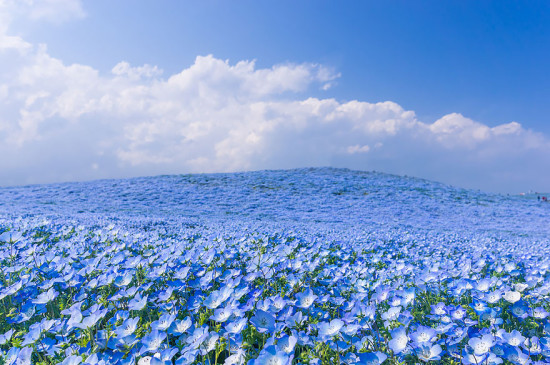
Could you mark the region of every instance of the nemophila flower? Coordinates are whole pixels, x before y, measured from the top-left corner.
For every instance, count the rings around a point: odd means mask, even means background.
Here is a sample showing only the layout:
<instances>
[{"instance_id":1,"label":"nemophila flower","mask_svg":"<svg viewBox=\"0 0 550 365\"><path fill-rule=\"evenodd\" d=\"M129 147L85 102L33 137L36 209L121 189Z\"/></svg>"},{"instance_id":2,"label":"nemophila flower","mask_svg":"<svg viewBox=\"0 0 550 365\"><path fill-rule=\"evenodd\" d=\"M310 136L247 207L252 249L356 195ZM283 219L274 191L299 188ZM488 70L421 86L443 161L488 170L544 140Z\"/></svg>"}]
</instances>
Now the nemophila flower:
<instances>
[{"instance_id":1,"label":"nemophila flower","mask_svg":"<svg viewBox=\"0 0 550 365\"><path fill-rule=\"evenodd\" d=\"M295 295L297 301L296 304L297 307L307 309L311 307L314 302L318 297L318 296L314 294L310 287L304 292L302 292Z\"/></svg>"},{"instance_id":2,"label":"nemophila flower","mask_svg":"<svg viewBox=\"0 0 550 365\"><path fill-rule=\"evenodd\" d=\"M416 291L414 287L410 287L401 291L398 293L401 298L401 303L399 304L405 307L413 303L416 297Z\"/></svg>"},{"instance_id":3,"label":"nemophila flower","mask_svg":"<svg viewBox=\"0 0 550 365\"><path fill-rule=\"evenodd\" d=\"M307 332L301 331L297 331L293 330L292 332L291 330L292 335L297 338L297 343L300 345L305 346L309 346L313 345L313 342L311 336L309 336Z\"/></svg>"},{"instance_id":4,"label":"nemophila flower","mask_svg":"<svg viewBox=\"0 0 550 365\"><path fill-rule=\"evenodd\" d=\"M518 302L521 298L521 293L517 291L511 291L511 290L505 292L503 298L508 302L513 304L514 303Z\"/></svg>"},{"instance_id":5,"label":"nemophila flower","mask_svg":"<svg viewBox=\"0 0 550 365\"><path fill-rule=\"evenodd\" d=\"M139 293L136 297L131 300L128 304L128 310L132 310L139 311L143 309L146 305L148 300L148 296L146 294L143 298Z\"/></svg>"},{"instance_id":6,"label":"nemophila flower","mask_svg":"<svg viewBox=\"0 0 550 365\"><path fill-rule=\"evenodd\" d=\"M500 311L498 311L494 308L491 308L491 309L485 312L480 316L482 321L489 321L490 324L494 326L494 325L498 325L503 323L503 320L499 317Z\"/></svg>"},{"instance_id":7,"label":"nemophila flower","mask_svg":"<svg viewBox=\"0 0 550 365\"><path fill-rule=\"evenodd\" d=\"M510 308L511 313L516 317L522 319L526 319L529 315L528 310L529 312L529 307L523 302L521 301L517 301L519 302L514 303Z\"/></svg>"},{"instance_id":8,"label":"nemophila flower","mask_svg":"<svg viewBox=\"0 0 550 365\"><path fill-rule=\"evenodd\" d=\"M495 365L502 364L503 362L502 358L498 357L497 355L493 353L489 353L483 363L489 365Z\"/></svg>"},{"instance_id":9,"label":"nemophila flower","mask_svg":"<svg viewBox=\"0 0 550 365\"><path fill-rule=\"evenodd\" d=\"M52 288L51 288L46 292L44 292L38 295L36 299L32 300L33 305L34 304L46 304L53 300L57 297L59 293Z\"/></svg>"},{"instance_id":10,"label":"nemophila flower","mask_svg":"<svg viewBox=\"0 0 550 365\"><path fill-rule=\"evenodd\" d=\"M546 357L550 357L550 337L542 337L540 340L540 344L542 347L542 354Z\"/></svg>"},{"instance_id":11,"label":"nemophila flower","mask_svg":"<svg viewBox=\"0 0 550 365\"><path fill-rule=\"evenodd\" d=\"M276 345L279 350L289 354L293 352L297 342L297 338L292 335L288 336L289 335L284 335L283 337L278 340Z\"/></svg>"},{"instance_id":12,"label":"nemophila flower","mask_svg":"<svg viewBox=\"0 0 550 365\"><path fill-rule=\"evenodd\" d=\"M123 337L109 338L108 344L106 344L107 339L105 333L105 338L101 338L97 343L104 346L104 348L107 346L111 347L115 347L125 353L136 344L140 341L136 336L136 335L132 333Z\"/></svg>"},{"instance_id":13,"label":"nemophila flower","mask_svg":"<svg viewBox=\"0 0 550 365\"><path fill-rule=\"evenodd\" d=\"M224 328L229 333L234 334L238 334L242 332L242 330L246 328L248 320L246 318L242 318L236 320L232 322L227 323Z\"/></svg>"},{"instance_id":14,"label":"nemophila flower","mask_svg":"<svg viewBox=\"0 0 550 365\"><path fill-rule=\"evenodd\" d=\"M129 285L131 282L133 278L133 272L129 271L126 271L125 273L116 277L114 281L114 284L119 287L123 287Z\"/></svg>"},{"instance_id":15,"label":"nemophila flower","mask_svg":"<svg viewBox=\"0 0 550 365\"><path fill-rule=\"evenodd\" d=\"M82 356L72 355L65 358L63 362L61 362L61 365L79 365L82 361Z\"/></svg>"},{"instance_id":16,"label":"nemophila flower","mask_svg":"<svg viewBox=\"0 0 550 365\"><path fill-rule=\"evenodd\" d=\"M488 303L493 304L498 302L502 297L502 292L499 290L495 290L495 291L488 293L485 295L485 299Z\"/></svg>"},{"instance_id":17,"label":"nemophila flower","mask_svg":"<svg viewBox=\"0 0 550 365\"><path fill-rule=\"evenodd\" d=\"M11 365L15 363L19 354L21 350L20 348L15 347L11 347L9 351L3 357L5 364Z\"/></svg>"},{"instance_id":18,"label":"nemophila flower","mask_svg":"<svg viewBox=\"0 0 550 365\"><path fill-rule=\"evenodd\" d=\"M74 326L82 329L86 329L92 327L102 318L107 314L108 310L109 309L104 309L102 310L98 310L92 313L88 316L82 319L81 323L75 323Z\"/></svg>"},{"instance_id":19,"label":"nemophila flower","mask_svg":"<svg viewBox=\"0 0 550 365\"><path fill-rule=\"evenodd\" d=\"M275 313L280 311L287 305L287 301L284 299L279 295L273 297L270 297L271 301L269 310Z\"/></svg>"},{"instance_id":20,"label":"nemophila flower","mask_svg":"<svg viewBox=\"0 0 550 365\"><path fill-rule=\"evenodd\" d=\"M386 286L381 286L377 288L375 293L373 297L374 300L378 303L384 302L388 297L391 290L392 289Z\"/></svg>"},{"instance_id":21,"label":"nemophila flower","mask_svg":"<svg viewBox=\"0 0 550 365\"><path fill-rule=\"evenodd\" d=\"M381 318L385 320L386 321L392 321L397 319L401 311L401 307L399 306L397 307L391 307L385 312L381 314Z\"/></svg>"},{"instance_id":22,"label":"nemophila flower","mask_svg":"<svg viewBox=\"0 0 550 365\"><path fill-rule=\"evenodd\" d=\"M10 296L16 293L22 288L23 283L21 280L5 288L0 291L0 300L6 297L6 296Z\"/></svg>"},{"instance_id":23,"label":"nemophila flower","mask_svg":"<svg viewBox=\"0 0 550 365\"><path fill-rule=\"evenodd\" d=\"M178 268L177 268L174 273L174 278L181 280L185 280L186 279L191 268L187 266L184 267Z\"/></svg>"},{"instance_id":24,"label":"nemophila flower","mask_svg":"<svg viewBox=\"0 0 550 365\"><path fill-rule=\"evenodd\" d=\"M416 330L416 331L409 334L409 339L413 342L415 346L418 346L433 342L435 339L437 332L432 328L424 326L419 326Z\"/></svg>"},{"instance_id":25,"label":"nemophila flower","mask_svg":"<svg viewBox=\"0 0 550 365\"><path fill-rule=\"evenodd\" d=\"M317 325L318 327L318 334L323 338L329 338L335 336L339 334L341 328L343 327L344 323L342 320L338 319L333 319L332 321L328 322L321 322Z\"/></svg>"},{"instance_id":26,"label":"nemophila flower","mask_svg":"<svg viewBox=\"0 0 550 365\"><path fill-rule=\"evenodd\" d=\"M459 321L463 319L467 313L466 308L465 310L462 306L458 305L459 306L451 307L449 309L449 313L452 320Z\"/></svg>"},{"instance_id":27,"label":"nemophila flower","mask_svg":"<svg viewBox=\"0 0 550 365\"><path fill-rule=\"evenodd\" d=\"M546 311L543 307L537 307L535 308L530 310L530 314L533 318L540 319L544 319L549 316L550 313Z\"/></svg>"},{"instance_id":28,"label":"nemophila flower","mask_svg":"<svg viewBox=\"0 0 550 365\"><path fill-rule=\"evenodd\" d=\"M293 328L298 327L304 323L307 320L308 316L305 316L300 310L289 317L285 320L287 326Z\"/></svg>"},{"instance_id":29,"label":"nemophila flower","mask_svg":"<svg viewBox=\"0 0 550 365\"><path fill-rule=\"evenodd\" d=\"M137 328L137 325L140 319L139 317L134 317L136 318L129 318L124 321L121 325L117 327L114 331L117 336L117 337L122 338L134 333Z\"/></svg>"},{"instance_id":30,"label":"nemophila flower","mask_svg":"<svg viewBox=\"0 0 550 365\"><path fill-rule=\"evenodd\" d=\"M182 354L175 362L176 365L188 365L193 364L199 352L199 350L195 349L183 352Z\"/></svg>"},{"instance_id":31,"label":"nemophila flower","mask_svg":"<svg viewBox=\"0 0 550 365\"><path fill-rule=\"evenodd\" d=\"M373 305L368 305L368 306L361 303L357 303L352 310L352 314L371 320L375 320L374 319L376 315L376 307Z\"/></svg>"},{"instance_id":32,"label":"nemophila flower","mask_svg":"<svg viewBox=\"0 0 550 365\"><path fill-rule=\"evenodd\" d=\"M487 353L480 355L476 355L472 350L467 348L463 348L462 353L460 357L463 365L477 365L484 364L484 361L489 357L489 353Z\"/></svg>"},{"instance_id":33,"label":"nemophila flower","mask_svg":"<svg viewBox=\"0 0 550 365\"><path fill-rule=\"evenodd\" d=\"M165 290L159 293L158 298L161 301L166 301L171 297L174 290L174 288L170 287Z\"/></svg>"},{"instance_id":34,"label":"nemophila flower","mask_svg":"<svg viewBox=\"0 0 550 365\"><path fill-rule=\"evenodd\" d=\"M275 331L275 317L269 313L261 310L257 310L254 316L249 320L256 328L260 333L271 332Z\"/></svg>"},{"instance_id":35,"label":"nemophila flower","mask_svg":"<svg viewBox=\"0 0 550 365\"><path fill-rule=\"evenodd\" d=\"M490 334L486 334L481 337L476 337L472 338L468 341L468 345L472 348L475 355L482 355L487 354L495 343L494 337Z\"/></svg>"},{"instance_id":36,"label":"nemophila flower","mask_svg":"<svg viewBox=\"0 0 550 365\"><path fill-rule=\"evenodd\" d=\"M229 287L226 286L221 289L213 292L205 299L203 303L207 308L211 309L215 309L219 307L223 302L228 299L233 291L233 289Z\"/></svg>"},{"instance_id":37,"label":"nemophila flower","mask_svg":"<svg viewBox=\"0 0 550 365\"><path fill-rule=\"evenodd\" d=\"M270 300L268 299L264 299L266 300L259 300L256 304L256 309L259 309L265 311L269 311L270 307Z\"/></svg>"},{"instance_id":38,"label":"nemophila flower","mask_svg":"<svg viewBox=\"0 0 550 365\"><path fill-rule=\"evenodd\" d=\"M523 365L525 364L529 364L532 362L530 357L529 355L524 353L520 348L514 347L509 347L505 349L505 358L509 361L515 364L519 364Z\"/></svg>"},{"instance_id":39,"label":"nemophila flower","mask_svg":"<svg viewBox=\"0 0 550 365\"><path fill-rule=\"evenodd\" d=\"M423 343L415 350L415 354L417 355L419 359L426 362L431 361L437 361L441 359L442 347L438 344L433 345L430 343Z\"/></svg>"},{"instance_id":40,"label":"nemophila flower","mask_svg":"<svg viewBox=\"0 0 550 365\"><path fill-rule=\"evenodd\" d=\"M361 328L361 326L360 325L356 323L357 324L350 324L345 326L341 329L341 333L342 333L347 336L355 336Z\"/></svg>"},{"instance_id":41,"label":"nemophila flower","mask_svg":"<svg viewBox=\"0 0 550 365\"><path fill-rule=\"evenodd\" d=\"M153 330L141 339L142 349L141 347L140 354L144 354L144 353L153 351L157 351L166 337L166 333L157 331L158 330Z\"/></svg>"},{"instance_id":42,"label":"nemophila flower","mask_svg":"<svg viewBox=\"0 0 550 365\"><path fill-rule=\"evenodd\" d=\"M24 341L22 342L22 346L26 346L27 345L32 344L37 341L40 337L42 333L42 328L40 324L41 323L36 323L32 325L31 325L28 331L25 335L24 337Z\"/></svg>"},{"instance_id":43,"label":"nemophila flower","mask_svg":"<svg viewBox=\"0 0 550 365\"><path fill-rule=\"evenodd\" d=\"M262 350L257 358L249 361L248 364L251 365L290 365L292 359L289 355L282 351L278 351L276 347L272 345L266 347Z\"/></svg>"},{"instance_id":44,"label":"nemophila flower","mask_svg":"<svg viewBox=\"0 0 550 365\"><path fill-rule=\"evenodd\" d=\"M431 309L431 314L439 316L442 316L447 314L446 307L445 303L441 302L438 303L433 305L430 305Z\"/></svg>"},{"instance_id":45,"label":"nemophila flower","mask_svg":"<svg viewBox=\"0 0 550 365\"><path fill-rule=\"evenodd\" d=\"M32 356L33 348L28 346L21 349L14 347L10 348L8 352L3 358L4 364L9 365L15 364L18 365L30 365Z\"/></svg>"},{"instance_id":46,"label":"nemophila flower","mask_svg":"<svg viewBox=\"0 0 550 365\"><path fill-rule=\"evenodd\" d=\"M521 345L526 339L519 331L515 330L514 330L513 331L509 333L505 332L501 335L502 338L508 345L516 347Z\"/></svg>"},{"instance_id":47,"label":"nemophila flower","mask_svg":"<svg viewBox=\"0 0 550 365\"><path fill-rule=\"evenodd\" d=\"M537 355L541 353L542 351L542 346L540 341L538 337L534 336L532 336L524 341L523 346L528 352L531 355Z\"/></svg>"},{"instance_id":48,"label":"nemophila flower","mask_svg":"<svg viewBox=\"0 0 550 365\"><path fill-rule=\"evenodd\" d=\"M407 335L406 330L403 326L398 327L398 328L391 331L391 339L388 344L389 348L395 353L393 354L398 354L402 352L407 346L409 339Z\"/></svg>"},{"instance_id":49,"label":"nemophila flower","mask_svg":"<svg viewBox=\"0 0 550 365\"><path fill-rule=\"evenodd\" d=\"M521 293L522 292L529 287L529 285L525 283L515 283L514 285L514 289L519 292Z\"/></svg>"},{"instance_id":50,"label":"nemophila flower","mask_svg":"<svg viewBox=\"0 0 550 365\"><path fill-rule=\"evenodd\" d=\"M210 351L214 350L219 339L219 335L215 332L209 332L203 343L200 347L201 354L204 355L208 354Z\"/></svg>"},{"instance_id":51,"label":"nemophila flower","mask_svg":"<svg viewBox=\"0 0 550 365\"><path fill-rule=\"evenodd\" d=\"M151 323L150 325L153 330L164 331L165 331L170 327L174 320L176 316L175 314L163 314L158 320Z\"/></svg>"},{"instance_id":52,"label":"nemophila flower","mask_svg":"<svg viewBox=\"0 0 550 365\"><path fill-rule=\"evenodd\" d=\"M466 337L468 333L468 329L466 327L456 326L450 330L447 334L449 336L447 340L448 345L452 345L456 344L460 342Z\"/></svg>"},{"instance_id":53,"label":"nemophila flower","mask_svg":"<svg viewBox=\"0 0 550 365\"><path fill-rule=\"evenodd\" d=\"M190 349L198 349L204 341L208 336L208 327L206 326L207 327L203 327L195 328L195 329L192 334L185 339L185 341L189 346Z\"/></svg>"},{"instance_id":54,"label":"nemophila flower","mask_svg":"<svg viewBox=\"0 0 550 365\"><path fill-rule=\"evenodd\" d=\"M170 334L177 335L181 335L187 331L192 325L192 323L191 318L188 316L182 320L175 320L172 324L168 330L169 335Z\"/></svg>"},{"instance_id":55,"label":"nemophila flower","mask_svg":"<svg viewBox=\"0 0 550 365\"><path fill-rule=\"evenodd\" d=\"M9 342L15 330L11 329L7 331L4 334L0 335L0 345L4 345Z\"/></svg>"},{"instance_id":56,"label":"nemophila flower","mask_svg":"<svg viewBox=\"0 0 550 365\"><path fill-rule=\"evenodd\" d=\"M228 320L231 316L232 314L232 310L227 305L226 307L220 308L214 310L214 314L209 318L211 319L218 322L224 322Z\"/></svg>"},{"instance_id":57,"label":"nemophila flower","mask_svg":"<svg viewBox=\"0 0 550 365\"><path fill-rule=\"evenodd\" d=\"M486 302L476 299L474 299L472 304L470 304L470 306L476 313L476 314L480 315L489 310L489 307L488 307Z\"/></svg>"},{"instance_id":58,"label":"nemophila flower","mask_svg":"<svg viewBox=\"0 0 550 365\"><path fill-rule=\"evenodd\" d=\"M167 362L169 361L171 365L173 363L171 362L174 356L179 352L177 348L168 348L160 352L159 357L158 355L159 360Z\"/></svg>"},{"instance_id":59,"label":"nemophila flower","mask_svg":"<svg viewBox=\"0 0 550 365\"><path fill-rule=\"evenodd\" d=\"M357 365L379 365L383 363L387 358L387 355L381 352L378 351L376 352L357 353L358 361L354 363Z\"/></svg>"},{"instance_id":60,"label":"nemophila flower","mask_svg":"<svg viewBox=\"0 0 550 365\"><path fill-rule=\"evenodd\" d=\"M243 296L247 294L249 290L248 286L244 285L246 286L236 287L232 295L232 296L234 300L238 300L242 298Z\"/></svg>"}]
</instances>

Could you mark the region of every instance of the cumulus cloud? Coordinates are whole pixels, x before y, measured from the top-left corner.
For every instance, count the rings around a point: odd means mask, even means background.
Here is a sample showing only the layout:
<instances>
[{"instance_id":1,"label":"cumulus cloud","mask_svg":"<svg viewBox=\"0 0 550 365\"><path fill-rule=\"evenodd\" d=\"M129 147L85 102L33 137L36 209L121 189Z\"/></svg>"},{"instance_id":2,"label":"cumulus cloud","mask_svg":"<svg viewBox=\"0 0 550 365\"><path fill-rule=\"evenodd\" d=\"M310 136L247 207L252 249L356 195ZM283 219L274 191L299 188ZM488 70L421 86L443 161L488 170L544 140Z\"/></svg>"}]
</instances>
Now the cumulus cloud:
<instances>
[{"instance_id":1,"label":"cumulus cloud","mask_svg":"<svg viewBox=\"0 0 550 365\"><path fill-rule=\"evenodd\" d=\"M123 61L113 66L111 73L103 74L87 65L65 63L49 54L46 46L31 44L0 31L0 153L0 185L188 172L219 172L312 166L333 166L382 171L419 176L464 186L504 191L533 188L542 190L549 177L550 146L548 137L522 127L517 121L489 127L456 113L446 115L433 122L418 120L414 112L390 101L375 103L355 100L343 102L329 97L321 98L307 97L310 90L327 90L340 76L331 68L315 64L284 64L259 69L253 61L230 62L210 55L197 57L193 64L172 75L165 75L158 66L146 65L135 66ZM50 1L75 5L71 16L79 16L80 1Z\"/></svg>"}]
</instances>

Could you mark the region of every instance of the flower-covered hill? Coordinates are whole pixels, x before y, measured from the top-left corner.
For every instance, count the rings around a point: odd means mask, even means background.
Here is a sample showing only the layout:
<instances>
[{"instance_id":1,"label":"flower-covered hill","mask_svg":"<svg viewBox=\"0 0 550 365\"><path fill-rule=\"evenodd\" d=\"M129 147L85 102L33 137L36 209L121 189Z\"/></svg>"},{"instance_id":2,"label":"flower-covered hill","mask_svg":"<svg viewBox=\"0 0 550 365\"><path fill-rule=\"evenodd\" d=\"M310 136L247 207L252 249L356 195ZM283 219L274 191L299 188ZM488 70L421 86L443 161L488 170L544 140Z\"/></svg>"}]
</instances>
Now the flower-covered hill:
<instances>
[{"instance_id":1,"label":"flower-covered hill","mask_svg":"<svg viewBox=\"0 0 550 365\"><path fill-rule=\"evenodd\" d=\"M545 222L550 215L550 209L531 198L490 194L457 188L425 180L373 172L363 172L344 169L316 168L279 171L266 171L226 174L177 175L87 182L0 188L0 215L5 216L69 216L78 220L87 220L93 217L138 218L160 219L173 222L184 220L204 223L215 222L230 222L238 224L249 224L253 222L280 223L290 226L303 226L309 230L309 225L327 225L344 230L362 228L384 229L410 227L414 229L428 229L437 231L498 232L513 234L547 237L550 229Z\"/></svg>"},{"instance_id":2,"label":"flower-covered hill","mask_svg":"<svg viewBox=\"0 0 550 365\"><path fill-rule=\"evenodd\" d=\"M507 196L460 189L424 180L377 173L325 168L221 174L182 175L0 188L0 363L125 364L243 364L337 363L358 364L433 362L474 364L529 363L550 360L550 324L548 320L550 284L550 205L530 196Z\"/></svg>"}]
</instances>

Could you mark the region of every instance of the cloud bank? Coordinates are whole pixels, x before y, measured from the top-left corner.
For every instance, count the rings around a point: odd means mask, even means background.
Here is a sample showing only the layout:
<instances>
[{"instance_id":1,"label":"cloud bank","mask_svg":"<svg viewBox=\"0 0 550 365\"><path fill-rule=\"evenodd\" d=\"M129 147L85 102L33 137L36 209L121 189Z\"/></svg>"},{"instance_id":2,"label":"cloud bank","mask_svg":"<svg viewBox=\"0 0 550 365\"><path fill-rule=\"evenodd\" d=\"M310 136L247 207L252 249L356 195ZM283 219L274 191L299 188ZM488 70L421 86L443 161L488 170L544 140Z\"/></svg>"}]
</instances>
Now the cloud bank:
<instances>
[{"instance_id":1,"label":"cloud bank","mask_svg":"<svg viewBox=\"0 0 550 365\"><path fill-rule=\"evenodd\" d=\"M312 90L324 90L329 93L339 75L325 66L313 64L282 64L267 68L257 68L254 61L229 62L210 55L197 57L194 63L176 74L166 76L158 66L147 65L133 66L123 61L114 66L110 74L103 74L88 65L66 64L49 54L45 45L33 45L16 36L10 36L6 27L0 31L0 185L189 172L223 172L315 166L330 166L382 171L424 177L458 185L496 191L544 190L550 180L550 141L546 136L524 128L516 121L490 127L454 112L432 122L418 120L414 112L390 101L374 103L308 97ZM78 1L49 0L50 4L71 3L67 17L81 17L84 13ZM38 11L32 16L49 18L49 11ZM0 18L8 19L5 12L0 11Z\"/></svg>"}]
</instances>

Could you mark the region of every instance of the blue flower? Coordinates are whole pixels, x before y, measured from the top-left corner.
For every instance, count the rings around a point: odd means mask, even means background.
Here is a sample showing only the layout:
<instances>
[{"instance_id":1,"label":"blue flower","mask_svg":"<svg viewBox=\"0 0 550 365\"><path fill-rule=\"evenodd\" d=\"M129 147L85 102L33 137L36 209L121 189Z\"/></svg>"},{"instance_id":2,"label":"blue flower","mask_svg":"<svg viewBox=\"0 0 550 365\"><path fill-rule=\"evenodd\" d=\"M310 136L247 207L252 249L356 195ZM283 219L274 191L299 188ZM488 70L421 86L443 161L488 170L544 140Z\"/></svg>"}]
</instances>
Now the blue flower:
<instances>
[{"instance_id":1,"label":"blue flower","mask_svg":"<svg viewBox=\"0 0 550 365\"><path fill-rule=\"evenodd\" d=\"M406 329L402 326L398 327L398 328L391 331L391 339L388 344L389 348L395 353L393 354L398 354L404 351L407 346L409 339L406 333Z\"/></svg>"},{"instance_id":2,"label":"blue flower","mask_svg":"<svg viewBox=\"0 0 550 365\"><path fill-rule=\"evenodd\" d=\"M3 345L9 342L15 330L11 329L4 333L5 334L0 335L0 345Z\"/></svg>"},{"instance_id":3,"label":"blue flower","mask_svg":"<svg viewBox=\"0 0 550 365\"><path fill-rule=\"evenodd\" d=\"M168 333L171 334L179 336L186 332L191 326L192 324L191 318L188 315L185 319L181 320L175 320L172 324L168 330Z\"/></svg>"},{"instance_id":4,"label":"blue flower","mask_svg":"<svg viewBox=\"0 0 550 365\"><path fill-rule=\"evenodd\" d=\"M513 332L508 333L506 332L502 334L502 337L505 342L509 345L515 347L517 347L524 343L525 339L526 339L519 331L515 330L511 331Z\"/></svg>"},{"instance_id":5,"label":"blue flower","mask_svg":"<svg viewBox=\"0 0 550 365\"><path fill-rule=\"evenodd\" d=\"M234 334L238 334L242 332L242 330L246 328L248 322L246 318L242 318L226 324L225 326L225 330L229 333Z\"/></svg>"},{"instance_id":6,"label":"blue flower","mask_svg":"<svg viewBox=\"0 0 550 365\"><path fill-rule=\"evenodd\" d=\"M46 304L53 300L57 297L59 293L52 288L51 288L46 292L44 292L39 295L36 299L32 300L33 305L34 304Z\"/></svg>"},{"instance_id":7,"label":"blue flower","mask_svg":"<svg viewBox=\"0 0 550 365\"><path fill-rule=\"evenodd\" d=\"M259 356L255 359L248 362L249 365L265 365L269 364L276 365L289 365L291 362L291 357L283 351L278 351L276 347L272 345L265 348L261 351Z\"/></svg>"},{"instance_id":8,"label":"blue flower","mask_svg":"<svg viewBox=\"0 0 550 365\"><path fill-rule=\"evenodd\" d=\"M318 333L321 338L327 339L338 335L340 331L344 324L343 320L337 319L333 319L332 321L328 322L322 322L318 324L318 329L319 329Z\"/></svg>"},{"instance_id":9,"label":"blue flower","mask_svg":"<svg viewBox=\"0 0 550 365\"><path fill-rule=\"evenodd\" d=\"M468 345L473 349L474 354L478 356L487 354L490 350L493 345L495 345L495 341L493 336L489 334L486 334L481 337L476 337L472 338L468 341Z\"/></svg>"},{"instance_id":10,"label":"blue flower","mask_svg":"<svg viewBox=\"0 0 550 365\"><path fill-rule=\"evenodd\" d=\"M527 318L529 315L529 308L523 301L519 301L515 303L510 307L511 314L518 318L523 319Z\"/></svg>"},{"instance_id":11,"label":"blue flower","mask_svg":"<svg viewBox=\"0 0 550 365\"><path fill-rule=\"evenodd\" d=\"M314 294L312 290L309 288L304 292L296 294L297 303L296 304L297 307L306 309L310 307L318 297L318 296Z\"/></svg>"},{"instance_id":12,"label":"blue flower","mask_svg":"<svg viewBox=\"0 0 550 365\"><path fill-rule=\"evenodd\" d=\"M143 309L146 305L147 304L148 296L146 295L143 297L139 294L129 302L128 306L128 310L132 310L139 311Z\"/></svg>"},{"instance_id":13,"label":"blue flower","mask_svg":"<svg viewBox=\"0 0 550 365\"><path fill-rule=\"evenodd\" d=\"M415 352L419 359L426 362L431 361L437 361L441 359L442 347L438 344L433 345L426 343L424 343L417 348Z\"/></svg>"},{"instance_id":14,"label":"blue flower","mask_svg":"<svg viewBox=\"0 0 550 365\"><path fill-rule=\"evenodd\" d=\"M191 350L183 352L182 356L181 356L176 360L175 364L178 365L189 365L193 363L194 363L196 358L199 353L199 349L193 349L195 350Z\"/></svg>"},{"instance_id":15,"label":"blue flower","mask_svg":"<svg viewBox=\"0 0 550 365\"><path fill-rule=\"evenodd\" d=\"M82 361L82 356L72 355L67 357L66 357L62 363L61 361L61 365L77 365L81 363Z\"/></svg>"},{"instance_id":16,"label":"blue flower","mask_svg":"<svg viewBox=\"0 0 550 365\"><path fill-rule=\"evenodd\" d=\"M124 321L121 325L117 327L114 331L117 336L117 337L121 338L125 337L134 333L137 328L137 325L140 319L139 317L134 317L136 318L129 318Z\"/></svg>"},{"instance_id":17,"label":"blue flower","mask_svg":"<svg viewBox=\"0 0 550 365\"><path fill-rule=\"evenodd\" d=\"M24 348L20 350L17 356L17 359L15 363L17 365L29 365L31 364L31 360L33 349L32 347L24 347Z\"/></svg>"},{"instance_id":18,"label":"blue flower","mask_svg":"<svg viewBox=\"0 0 550 365\"><path fill-rule=\"evenodd\" d=\"M419 346L431 343L435 338L437 334L435 330L432 328L424 326L419 326L416 330L416 331L409 334L410 339L414 342L414 346Z\"/></svg>"},{"instance_id":19,"label":"blue flower","mask_svg":"<svg viewBox=\"0 0 550 365\"><path fill-rule=\"evenodd\" d=\"M508 347L505 351L505 356L507 360L515 364L527 364L531 362L531 360L528 354L523 353L520 348L514 347Z\"/></svg>"},{"instance_id":20,"label":"blue flower","mask_svg":"<svg viewBox=\"0 0 550 365\"><path fill-rule=\"evenodd\" d=\"M226 321L231 317L232 313L232 312L231 308L225 307L221 308L218 308L214 310L214 314L209 318L211 319L218 322L222 322L222 323Z\"/></svg>"},{"instance_id":21,"label":"blue flower","mask_svg":"<svg viewBox=\"0 0 550 365\"><path fill-rule=\"evenodd\" d=\"M297 338L292 335L288 336L289 335L285 335L277 341L277 347L279 350L289 354L293 352L296 344L297 342Z\"/></svg>"},{"instance_id":22,"label":"blue flower","mask_svg":"<svg viewBox=\"0 0 550 365\"><path fill-rule=\"evenodd\" d=\"M185 339L185 341L189 346L190 349L198 349L208 336L208 327L201 327L199 328L195 328L194 332L189 336Z\"/></svg>"},{"instance_id":23,"label":"blue flower","mask_svg":"<svg viewBox=\"0 0 550 365\"><path fill-rule=\"evenodd\" d=\"M166 337L166 333L157 331L158 330L153 330L141 339L142 349L140 350L140 354L143 354L147 352L152 352L157 351Z\"/></svg>"},{"instance_id":24,"label":"blue flower","mask_svg":"<svg viewBox=\"0 0 550 365\"><path fill-rule=\"evenodd\" d=\"M256 328L260 333L271 332L275 331L275 317L269 313L262 310L257 310L254 316L249 320Z\"/></svg>"},{"instance_id":25,"label":"blue flower","mask_svg":"<svg viewBox=\"0 0 550 365\"><path fill-rule=\"evenodd\" d=\"M387 355L381 352L377 351L378 352L374 352L358 353L357 355L359 359L357 363L354 364L358 365L377 365L381 364L387 359Z\"/></svg>"},{"instance_id":26,"label":"blue flower","mask_svg":"<svg viewBox=\"0 0 550 365\"><path fill-rule=\"evenodd\" d=\"M164 314L156 321L152 322L150 325L153 330L164 331L165 331L170 327L174 320L176 316L175 314Z\"/></svg>"}]
</instances>

